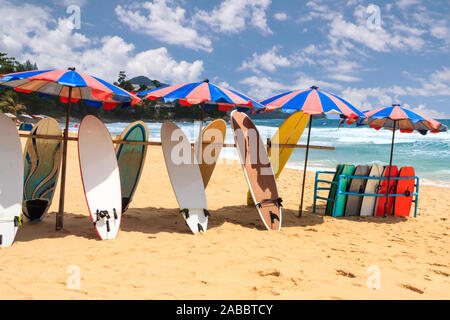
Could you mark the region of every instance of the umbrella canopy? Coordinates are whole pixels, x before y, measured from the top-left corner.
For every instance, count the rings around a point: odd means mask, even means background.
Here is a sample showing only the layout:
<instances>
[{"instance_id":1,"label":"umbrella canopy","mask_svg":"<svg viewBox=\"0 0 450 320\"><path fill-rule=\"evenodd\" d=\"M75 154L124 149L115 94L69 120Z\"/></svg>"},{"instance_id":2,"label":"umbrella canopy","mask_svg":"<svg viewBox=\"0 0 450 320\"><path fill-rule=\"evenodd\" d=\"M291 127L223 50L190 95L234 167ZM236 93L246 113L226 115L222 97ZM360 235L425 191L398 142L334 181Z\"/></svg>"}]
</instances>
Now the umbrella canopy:
<instances>
[{"instance_id":1,"label":"umbrella canopy","mask_svg":"<svg viewBox=\"0 0 450 320\"><path fill-rule=\"evenodd\" d=\"M425 136L429 131L433 133L444 132L448 131L448 127L435 120L406 109L395 103L392 107L381 108L371 111L365 112L365 118L359 119L358 123L366 124L375 129L385 128L393 131L392 136L391 151L390 156L388 178L388 186L390 185L390 172L392 165L393 154L395 135L395 131L398 130L405 133L410 133L416 130ZM388 200L390 191L388 187L387 190L384 212L384 216L387 216Z\"/></svg>"},{"instance_id":2,"label":"umbrella canopy","mask_svg":"<svg viewBox=\"0 0 450 320\"><path fill-rule=\"evenodd\" d=\"M133 105L141 101L139 98L132 94L99 78L75 71L74 67L67 70L42 70L28 71L10 74L0 75L0 85L13 88L17 91L26 93L37 92L41 97L60 96L62 102L67 103L69 98L69 88L72 88L70 98L72 103L83 99L88 105L95 107L103 107L105 109L112 109L120 103L129 103Z\"/></svg>"},{"instance_id":3,"label":"umbrella canopy","mask_svg":"<svg viewBox=\"0 0 450 320\"><path fill-rule=\"evenodd\" d=\"M279 109L286 113L292 113L297 111L301 111L312 116L323 116L328 113L339 114L349 119L360 119L365 118L364 114L352 105L343 99L333 94L322 91L319 91L317 86L313 86L308 89L304 90L289 91L281 94L276 95L261 101L261 104L265 105L265 111L271 111ZM309 150L310 138L312 123L312 118L310 118L305 159L301 197L299 208L298 216L302 215L304 191L306 173Z\"/></svg>"},{"instance_id":4,"label":"umbrella canopy","mask_svg":"<svg viewBox=\"0 0 450 320\"><path fill-rule=\"evenodd\" d=\"M7 117L12 118L16 118L16 115L14 115L10 113L4 113Z\"/></svg>"},{"instance_id":5,"label":"umbrella canopy","mask_svg":"<svg viewBox=\"0 0 450 320\"><path fill-rule=\"evenodd\" d=\"M261 104L265 105L267 111L272 111L276 109L280 109L286 113L292 113L300 110L309 115L323 115L328 113L345 115L348 119L355 119L359 117L364 117L363 113L343 99L333 94L318 90L318 87L313 86L308 89L304 90L290 91L280 94L274 96L261 101Z\"/></svg>"},{"instance_id":6,"label":"umbrella canopy","mask_svg":"<svg viewBox=\"0 0 450 320\"><path fill-rule=\"evenodd\" d=\"M25 118L33 120L34 118L31 116L27 114L19 114L19 117Z\"/></svg>"},{"instance_id":7,"label":"umbrella canopy","mask_svg":"<svg viewBox=\"0 0 450 320\"><path fill-rule=\"evenodd\" d=\"M377 130L381 128L393 129L395 122L396 128L405 133L410 133L416 130L422 134L425 134L429 131L433 133L444 132L448 130L446 126L435 120L426 116L414 112L401 107L398 105L394 105L391 107L381 108L366 112L364 114L366 118L362 122L363 124L367 124L371 127Z\"/></svg>"},{"instance_id":8,"label":"umbrella canopy","mask_svg":"<svg viewBox=\"0 0 450 320\"><path fill-rule=\"evenodd\" d=\"M1 75L0 78L0 86L14 88L14 90L27 93L36 92L42 97L59 96L62 102L67 103L66 118L63 143L63 153L61 171L61 190L60 195L59 210L56 216L56 229L59 230L63 228L63 221L66 173L67 157L67 145L71 103L82 100L92 107L102 107L105 109L112 109L121 103L124 104L134 105L142 100L134 95L101 79L78 72L73 67L66 70L45 70L41 71L37 70Z\"/></svg>"},{"instance_id":9,"label":"umbrella canopy","mask_svg":"<svg viewBox=\"0 0 450 320\"><path fill-rule=\"evenodd\" d=\"M147 99L154 100L162 97L167 102L171 102L178 100L181 105L191 106L191 105L204 103L211 104L217 104L220 111L227 111L237 106L239 107L254 108L263 110L264 106L259 103L255 100L243 94L230 89L227 89L217 85L209 83L209 79L205 79L203 82L187 83L163 87L137 93L138 96Z\"/></svg>"}]
</instances>

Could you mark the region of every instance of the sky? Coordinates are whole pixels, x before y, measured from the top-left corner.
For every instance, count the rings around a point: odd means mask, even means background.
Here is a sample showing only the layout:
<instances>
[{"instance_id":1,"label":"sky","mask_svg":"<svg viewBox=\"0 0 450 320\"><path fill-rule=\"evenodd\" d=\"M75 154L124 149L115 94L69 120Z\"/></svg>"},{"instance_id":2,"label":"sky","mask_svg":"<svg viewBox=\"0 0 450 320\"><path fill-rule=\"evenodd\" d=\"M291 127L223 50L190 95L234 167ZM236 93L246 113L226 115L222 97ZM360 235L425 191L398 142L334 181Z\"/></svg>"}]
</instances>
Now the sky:
<instances>
[{"instance_id":1,"label":"sky","mask_svg":"<svg viewBox=\"0 0 450 320\"><path fill-rule=\"evenodd\" d=\"M398 103L413 110L435 118L450 118L450 31L449 24L450 4L448 0L399 0L393 1L335 0L331 1L267 0L155 0L151 1L75 0L24 0L18 1L0 0L0 52L5 52L22 62L29 60L37 63L39 69L65 69L74 65L80 71L113 82L123 69L129 78L142 75L170 84L200 81L207 78L213 83L237 90L259 100L284 91L308 88L313 85L344 98L362 111Z\"/></svg>"}]
</instances>

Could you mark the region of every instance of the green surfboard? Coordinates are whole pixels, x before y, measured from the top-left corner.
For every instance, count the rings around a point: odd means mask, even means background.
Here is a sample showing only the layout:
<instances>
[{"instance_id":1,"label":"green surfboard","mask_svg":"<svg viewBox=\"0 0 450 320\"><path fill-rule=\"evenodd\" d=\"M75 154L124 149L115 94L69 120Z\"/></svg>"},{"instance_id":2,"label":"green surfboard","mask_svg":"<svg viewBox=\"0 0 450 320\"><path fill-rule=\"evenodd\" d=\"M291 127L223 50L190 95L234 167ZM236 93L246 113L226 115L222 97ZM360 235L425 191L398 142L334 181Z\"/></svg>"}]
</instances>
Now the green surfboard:
<instances>
[{"instance_id":1,"label":"green surfboard","mask_svg":"<svg viewBox=\"0 0 450 320\"><path fill-rule=\"evenodd\" d=\"M335 205L336 206L335 211L335 216L337 217L344 216L344 210L347 198L347 195L341 195L338 200L337 195L337 187L335 196L336 200ZM342 178L341 180L340 191L345 192L347 191L351 180L350 178ZM355 166L353 165L345 165L343 169L341 174L344 175L353 175L353 174L355 170Z\"/></svg>"},{"instance_id":2,"label":"green surfboard","mask_svg":"<svg viewBox=\"0 0 450 320\"><path fill-rule=\"evenodd\" d=\"M136 190L143 168L147 151L147 145L117 144L116 152L120 174L122 197L122 214L127 210ZM126 127L118 139L128 141L146 142L148 139L148 130L146 124L141 121L137 121Z\"/></svg>"},{"instance_id":3,"label":"green surfboard","mask_svg":"<svg viewBox=\"0 0 450 320\"><path fill-rule=\"evenodd\" d=\"M344 165L340 164L338 164L336 168L336 172L333 178L333 182L338 182L339 176L341 174L344 167ZM328 196L329 199L334 199L336 194L337 185L332 183ZM333 208L334 206L334 202L330 201L327 201L326 209L325 214L328 215L332 215Z\"/></svg>"}]
</instances>

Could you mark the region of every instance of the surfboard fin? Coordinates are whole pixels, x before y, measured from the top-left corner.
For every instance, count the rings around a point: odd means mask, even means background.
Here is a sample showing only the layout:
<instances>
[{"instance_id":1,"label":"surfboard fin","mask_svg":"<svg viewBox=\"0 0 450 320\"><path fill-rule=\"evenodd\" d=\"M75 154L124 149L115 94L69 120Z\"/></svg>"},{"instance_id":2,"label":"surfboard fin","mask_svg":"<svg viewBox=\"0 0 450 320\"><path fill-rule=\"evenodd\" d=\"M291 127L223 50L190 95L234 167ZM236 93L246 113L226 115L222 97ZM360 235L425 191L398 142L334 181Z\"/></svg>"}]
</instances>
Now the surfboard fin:
<instances>
[{"instance_id":1,"label":"surfboard fin","mask_svg":"<svg viewBox=\"0 0 450 320\"><path fill-rule=\"evenodd\" d=\"M180 210L179 212L185 215L185 218L188 219L189 217L189 209L180 209Z\"/></svg>"},{"instance_id":2,"label":"surfboard fin","mask_svg":"<svg viewBox=\"0 0 450 320\"><path fill-rule=\"evenodd\" d=\"M271 211L269 211L271 222L272 225L275 221L276 220L280 221L279 217Z\"/></svg>"},{"instance_id":3,"label":"surfboard fin","mask_svg":"<svg viewBox=\"0 0 450 320\"><path fill-rule=\"evenodd\" d=\"M210 215L209 211L207 209L203 209L203 210L205 217L209 217Z\"/></svg>"},{"instance_id":4,"label":"surfboard fin","mask_svg":"<svg viewBox=\"0 0 450 320\"><path fill-rule=\"evenodd\" d=\"M113 208L114 219L116 219L117 221L118 217L117 212L115 208Z\"/></svg>"},{"instance_id":5,"label":"surfboard fin","mask_svg":"<svg viewBox=\"0 0 450 320\"><path fill-rule=\"evenodd\" d=\"M200 223L197 224L198 230L200 232L204 232L204 230Z\"/></svg>"}]
</instances>

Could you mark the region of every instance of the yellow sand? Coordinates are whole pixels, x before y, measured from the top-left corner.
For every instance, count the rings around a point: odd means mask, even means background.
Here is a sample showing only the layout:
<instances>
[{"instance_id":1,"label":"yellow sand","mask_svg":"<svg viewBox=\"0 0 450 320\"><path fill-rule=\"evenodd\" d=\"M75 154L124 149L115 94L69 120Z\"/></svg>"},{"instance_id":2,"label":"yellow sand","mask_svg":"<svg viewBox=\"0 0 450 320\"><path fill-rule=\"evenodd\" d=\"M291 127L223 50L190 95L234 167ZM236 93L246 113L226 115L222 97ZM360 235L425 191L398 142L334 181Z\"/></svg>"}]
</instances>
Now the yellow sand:
<instances>
[{"instance_id":1,"label":"yellow sand","mask_svg":"<svg viewBox=\"0 0 450 320\"><path fill-rule=\"evenodd\" d=\"M450 299L450 226L448 189L422 186L418 218L333 218L323 216L323 204L319 208L320 214L312 214L313 174L308 174L306 189L306 212L301 219L294 216L299 201L301 172L285 169L279 179L279 191L284 200L282 232L266 231L254 207L246 207L247 185L239 163L218 164L207 189L207 198L211 215L207 234L193 236L178 213L176 200L169 181L160 147L150 147L139 187L127 213L123 217L121 229L116 240L100 241L93 227L86 205L80 175L76 143L70 141L64 230L55 232L55 212L58 208L59 188L49 214L43 222L32 225L28 223L20 228L13 247L0 249L0 299L256 299ZM381 273L381 288L377 290L367 288L368 268L371 264L378 266ZM79 266L81 273L81 290L72 290L67 287L68 267Z\"/></svg>"}]
</instances>

